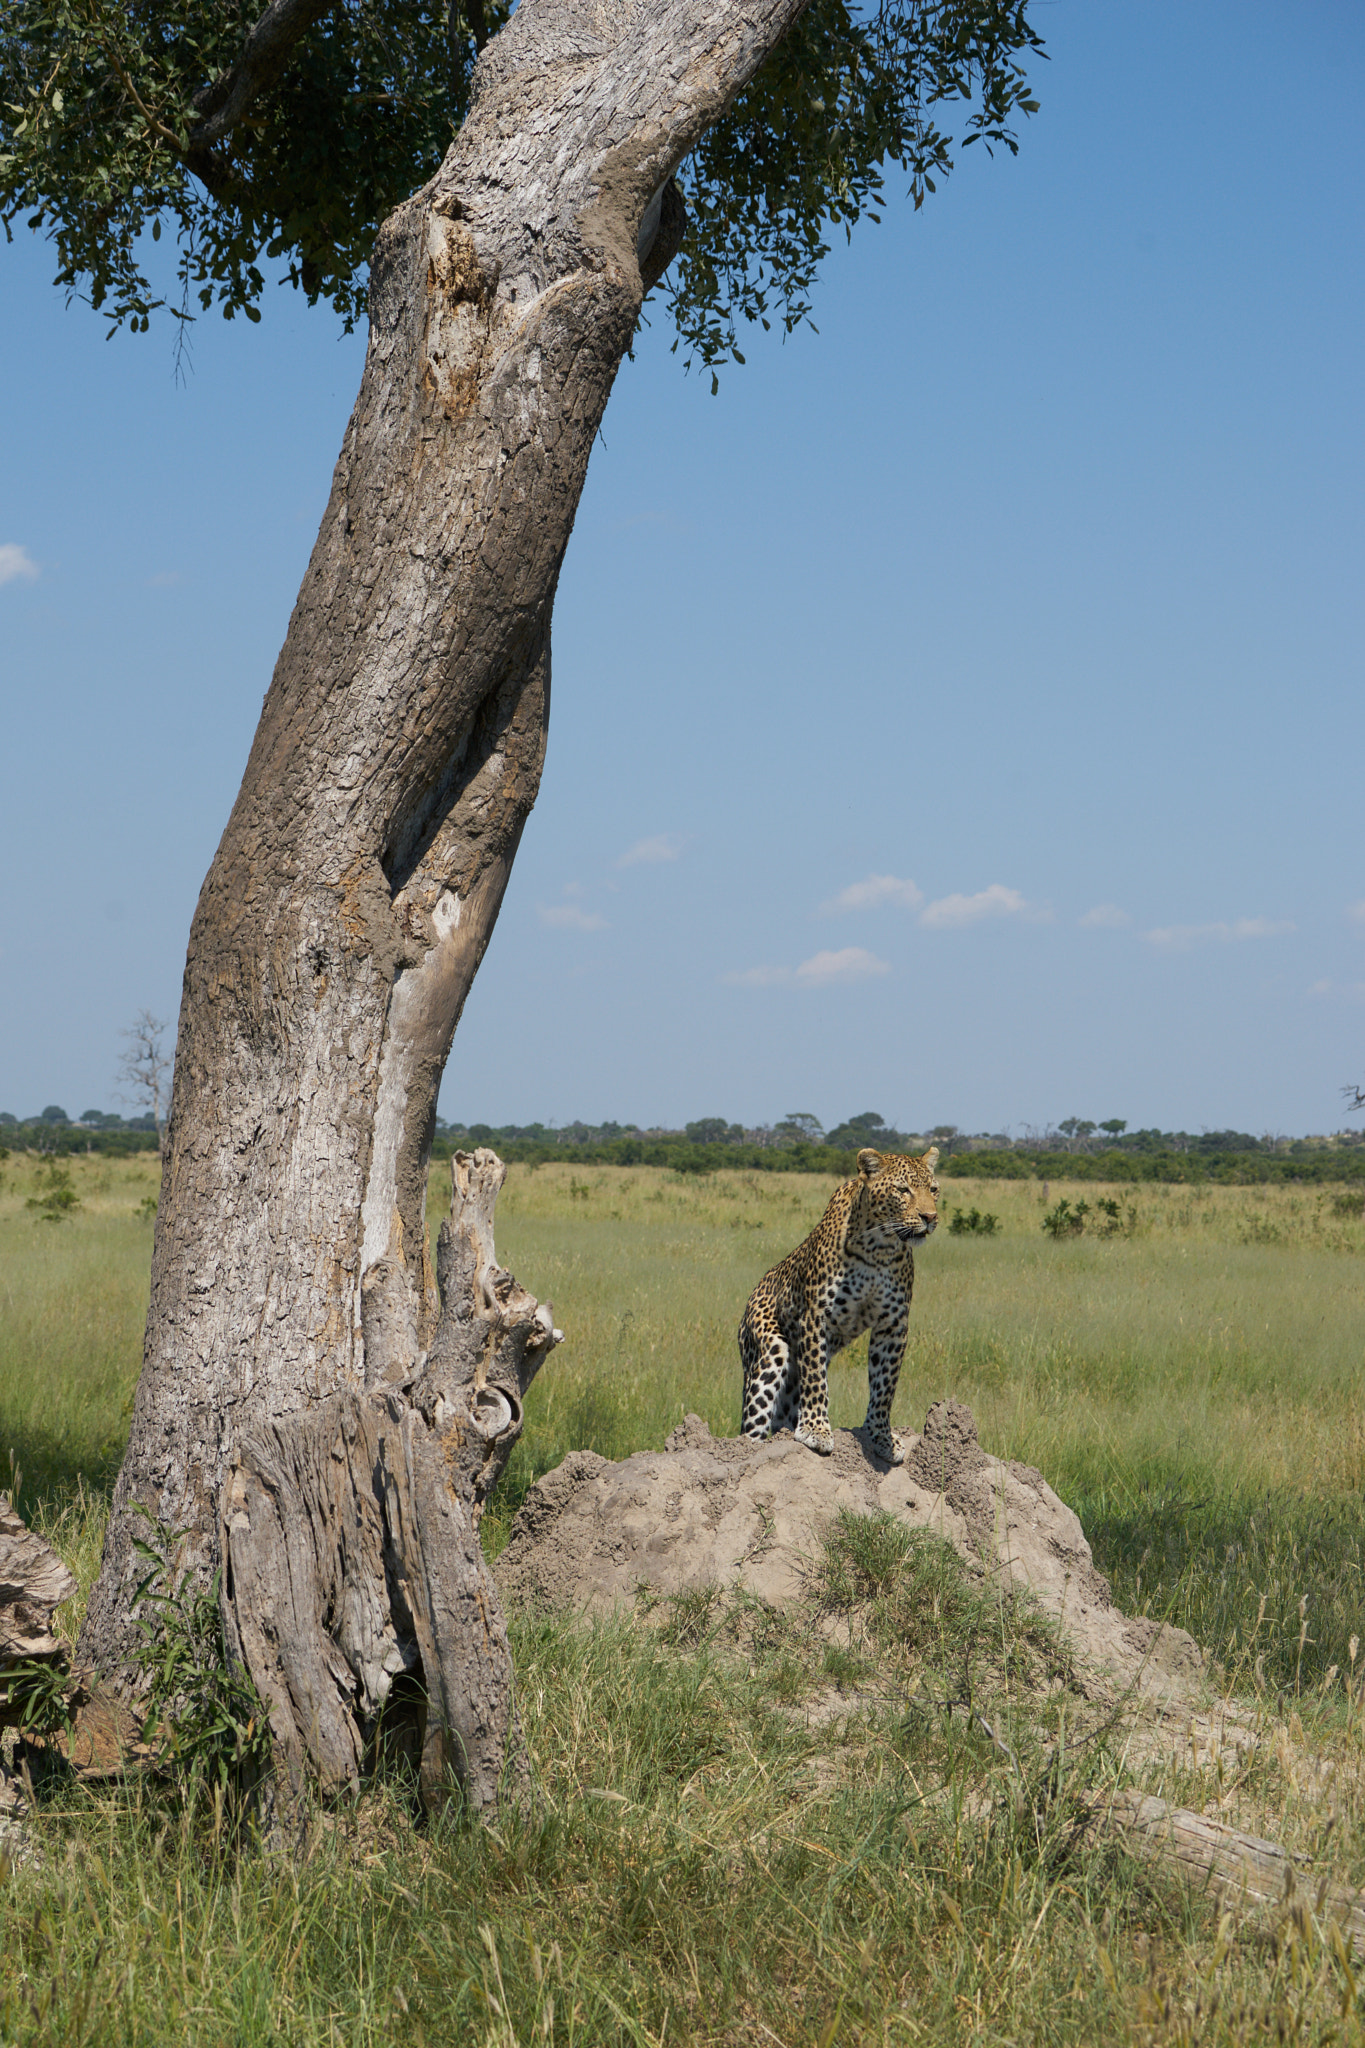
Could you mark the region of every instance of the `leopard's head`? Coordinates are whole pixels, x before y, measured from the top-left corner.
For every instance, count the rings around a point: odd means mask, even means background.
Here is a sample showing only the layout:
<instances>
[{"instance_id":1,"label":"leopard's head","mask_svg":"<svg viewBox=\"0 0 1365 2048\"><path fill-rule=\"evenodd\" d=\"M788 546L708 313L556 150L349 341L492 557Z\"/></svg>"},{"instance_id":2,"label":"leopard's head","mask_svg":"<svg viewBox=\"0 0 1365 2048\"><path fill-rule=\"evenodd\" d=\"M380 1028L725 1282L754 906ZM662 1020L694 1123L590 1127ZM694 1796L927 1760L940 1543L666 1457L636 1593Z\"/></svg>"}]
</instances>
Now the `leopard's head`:
<instances>
[{"instance_id":1,"label":"leopard's head","mask_svg":"<svg viewBox=\"0 0 1365 2048\"><path fill-rule=\"evenodd\" d=\"M865 1256L884 1259L899 1255L907 1245L925 1241L936 1227L938 1186L935 1173L939 1150L933 1146L923 1157L885 1154L868 1147L858 1153L858 1176L850 1215L849 1240Z\"/></svg>"}]
</instances>

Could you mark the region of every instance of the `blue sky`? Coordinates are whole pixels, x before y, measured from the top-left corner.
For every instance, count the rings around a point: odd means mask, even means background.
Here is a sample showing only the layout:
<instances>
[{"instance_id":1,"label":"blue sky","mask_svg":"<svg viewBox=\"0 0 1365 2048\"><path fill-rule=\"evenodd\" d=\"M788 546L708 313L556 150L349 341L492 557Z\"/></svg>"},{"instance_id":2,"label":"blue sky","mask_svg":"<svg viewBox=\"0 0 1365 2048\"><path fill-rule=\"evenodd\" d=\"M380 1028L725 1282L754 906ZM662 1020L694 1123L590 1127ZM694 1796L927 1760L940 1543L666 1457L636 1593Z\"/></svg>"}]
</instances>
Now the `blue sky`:
<instances>
[{"instance_id":1,"label":"blue sky","mask_svg":"<svg viewBox=\"0 0 1365 2048\"><path fill-rule=\"evenodd\" d=\"M754 340L716 398L681 370L659 311L617 381L567 557L554 622L554 714L543 790L446 1075L442 1112L472 1121L839 1118L870 1106L904 1127L1024 1128L1071 1114L1175 1127L1321 1132L1343 1122L1340 1084L1365 1077L1365 835L1362 830L1365 476L1362 381L1365 14L1352 0L1069 0L1037 11L1051 54L1017 160L972 151L919 217L898 205L828 261L810 335ZM1 257L5 415L0 471L0 650L5 768L0 790L0 1109L113 1107L120 1030L142 1006L174 1016L192 907L232 801L360 376L362 343L282 289L258 328L200 321L187 382L174 382L170 333L104 340L101 320L51 289L51 257L23 231Z\"/></svg>"}]
</instances>

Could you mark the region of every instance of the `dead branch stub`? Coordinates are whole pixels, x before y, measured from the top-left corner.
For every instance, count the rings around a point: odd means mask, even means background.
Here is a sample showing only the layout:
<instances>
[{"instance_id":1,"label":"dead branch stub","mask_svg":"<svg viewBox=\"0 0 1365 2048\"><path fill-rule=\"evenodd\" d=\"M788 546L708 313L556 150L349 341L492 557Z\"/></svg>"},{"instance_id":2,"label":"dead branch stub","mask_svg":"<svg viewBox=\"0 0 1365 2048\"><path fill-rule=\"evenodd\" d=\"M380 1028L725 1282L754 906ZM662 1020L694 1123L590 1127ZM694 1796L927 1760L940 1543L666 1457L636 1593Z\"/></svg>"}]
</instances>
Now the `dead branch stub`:
<instances>
[{"instance_id":1,"label":"dead branch stub","mask_svg":"<svg viewBox=\"0 0 1365 2048\"><path fill-rule=\"evenodd\" d=\"M441 1228L437 1260L442 1312L428 1353L417 1353L411 1325L388 1313L365 1318L378 1355L367 1362L365 1393L336 1395L308 1414L276 1420L243 1438L224 1498L225 1609L233 1646L267 1705L279 1761L290 1784L311 1768L325 1790L354 1783L385 1722L418 1756L421 1800L431 1808L457 1784L479 1812L497 1806L506 1765L515 1779L523 1765L502 1607L477 1537L481 1510L521 1431L525 1390L560 1335L550 1312L495 1263L493 1210L507 1170L493 1152L482 1149L453 1158L451 1209Z\"/></svg>"}]
</instances>

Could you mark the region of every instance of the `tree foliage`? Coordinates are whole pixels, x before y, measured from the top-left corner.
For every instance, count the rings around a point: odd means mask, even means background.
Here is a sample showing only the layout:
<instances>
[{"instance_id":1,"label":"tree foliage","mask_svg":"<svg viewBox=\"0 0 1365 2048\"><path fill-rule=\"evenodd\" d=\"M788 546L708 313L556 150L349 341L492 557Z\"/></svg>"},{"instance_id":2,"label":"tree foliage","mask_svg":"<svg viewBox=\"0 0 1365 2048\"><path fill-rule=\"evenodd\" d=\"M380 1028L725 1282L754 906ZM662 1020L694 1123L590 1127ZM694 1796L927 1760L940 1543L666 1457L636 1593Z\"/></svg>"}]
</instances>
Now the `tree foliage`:
<instances>
[{"instance_id":1,"label":"tree foliage","mask_svg":"<svg viewBox=\"0 0 1365 2048\"><path fill-rule=\"evenodd\" d=\"M738 323L779 321L787 333L811 316L811 295L830 232L851 229L864 216L877 223L893 166L905 177L916 210L953 167L955 149L980 141L1018 151L1014 120L1036 110L1023 60L1043 48L1027 19L1027 0L885 0L874 10L860 10L839 0L816 0L721 123L709 130L679 176L689 211L690 230L672 273L669 306L689 362L742 361ZM938 114L954 101L967 110L961 142L938 124Z\"/></svg>"},{"instance_id":2,"label":"tree foliage","mask_svg":"<svg viewBox=\"0 0 1365 2048\"><path fill-rule=\"evenodd\" d=\"M466 111L476 52L509 15L509 0L330 0L227 0L0 0L0 218L47 235L55 247L58 283L97 307L112 325L145 330L158 309L184 319L212 307L259 320L267 259L282 261L291 283L353 325L364 309L369 251L381 219L433 173ZM668 306L686 362L742 361L741 324L777 320L787 332L809 317L815 278L832 232L879 215L889 177L898 170L916 208L972 142L1017 149L1016 121L1036 108L1024 66L1042 47L1027 17L1028 0L882 0L874 7L814 0L784 44L679 172L691 225L670 279ZM153 285L147 240L169 231L177 244L176 291L168 298ZM954 102L963 114L958 137L938 124Z\"/></svg>"}]
</instances>

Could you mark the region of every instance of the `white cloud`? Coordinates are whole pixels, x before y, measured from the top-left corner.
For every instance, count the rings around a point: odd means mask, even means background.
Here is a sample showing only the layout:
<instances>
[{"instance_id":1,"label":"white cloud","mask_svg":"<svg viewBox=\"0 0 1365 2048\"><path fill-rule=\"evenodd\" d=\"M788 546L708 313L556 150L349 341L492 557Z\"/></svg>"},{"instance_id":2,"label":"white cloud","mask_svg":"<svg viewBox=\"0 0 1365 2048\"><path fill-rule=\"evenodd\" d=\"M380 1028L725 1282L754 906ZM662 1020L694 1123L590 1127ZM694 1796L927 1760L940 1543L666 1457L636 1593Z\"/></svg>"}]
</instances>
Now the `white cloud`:
<instances>
[{"instance_id":1,"label":"white cloud","mask_svg":"<svg viewBox=\"0 0 1365 2048\"><path fill-rule=\"evenodd\" d=\"M1209 943L1221 944L1282 935L1297 929L1292 921L1274 921L1263 918L1243 918L1235 920L1152 929L1143 934L1147 942L1163 950L1174 951L1187 951L1200 944Z\"/></svg>"},{"instance_id":2,"label":"white cloud","mask_svg":"<svg viewBox=\"0 0 1365 2048\"><path fill-rule=\"evenodd\" d=\"M1323 978L1310 985L1306 992L1308 997L1322 999L1341 999L1352 1002L1358 1002L1365 997L1365 982L1357 981L1353 983L1339 984L1328 978Z\"/></svg>"},{"instance_id":3,"label":"white cloud","mask_svg":"<svg viewBox=\"0 0 1365 2048\"><path fill-rule=\"evenodd\" d=\"M856 911L889 905L919 913L918 922L928 929L961 928L989 918L1015 916L1034 921L1050 921L1051 912L1027 902L1019 892L996 883L972 895L954 893L924 905L924 893L913 880L874 873L840 891L838 895L821 907L827 912ZM1125 915L1109 906L1101 907L1121 920Z\"/></svg>"},{"instance_id":4,"label":"white cloud","mask_svg":"<svg viewBox=\"0 0 1365 2048\"><path fill-rule=\"evenodd\" d=\"M538 906L538 914L542 923L553 928L589 932L606 928L607 922L600 914L587 912L578 903L570 902L560 905Z\"/></svg>"},{"instance_id":5,"label":"white cloud","mask_svg":"<svg viewBox=\"0 0 1365 2048\"><path fill-rule=\"evenodd\" d=\"M851 911L872 908L887 904L909 910L917 910L923 901L923 893L912 880L903 880L890 875L870 875L863 880L846 887L824 908L835 911Z\"/></svg>"},{"instance_id":6,"label":"white cloud","mask_svg":"<svg viewBox=\"0 0 1365 2048\"><path fill-rule=\"evenodd\" d=\"M155 589L176 587L186 581L182 572L174 570L157 572L147 578L146 583L147 587Z\"/></svg>"},{"instance_id":7,"label":"white cloud","mask_svg":"<svg viewBox=\"0 0 1365 2048\"><path fill-rule=\"evenodd\" d=\"M800 984L811 986L861 979L886 974L890 965L862 947L849 947L835 951L821 951L797 967L795 977Z\"/></svg>"},{"instance_id":8,"label":"white cloud","mask_svg":"<svg viewBox=\"0 0 1365 2048\"><path fill-rule=\"evenodd\" d=\"M725 983L738 986L763 987L786 984L792 980L792 972L789 968L763 965L744 970L727 972L722 978Z\"/></svg>"},{"instance_id":9,"label":"white cloud","mask_svg":"<svg viewBox=\"0 0 1365 2048\"><path fill-rule=\"evenodd\" d=\"M952 894L929 904L921 916L920 923L930 929L946 929L967 926L988 918L1007 916L1038 917L1043 914L1033 910L1019 892L996 883L972 895Z\"/></svg>"},{"instance_id":10,"label":"white cloud","mask_svg":"<svg viewBox=\"0 0 1365 2048\"><path fill-rule=\"evenodd\" d=\"M722 977L726 984L753 987L793 985L815 987L881 976L889 972L889 964L862 947L849 947L835 951L821 951L799 965L795 970L782 966L761 965L746 970L729 972Z\"/></svg>"},{"instance_id":11,"label":"white cloud","mask_svg":"<svg viewBox=\"0 0 1365 2048\"><path fill-rule=\"evenodd\" d=\"M1348 906L1346 912L1347 917L1354 922L1365 923L1365 900L1361 900Z\"/></svg>"},{"instance_id":12,"label":"white cloud","mask_svg":"<svg viewBox=\"0 0 1365 2048\"><path fill-rule=\"evenodd\" d=\"M673 835L661 834L638 841L619 858L616 866L623 868L643 864L660 864L677 860L682 850L682 841Z\"/></svg>"},{"instance_id":13,"label":"white cloud","mask_svg":"<svg viewBox=\"0 0 1365 2048\"><path fill-rule=\"evenodd\" d=\"M41 572L22 545L7 543L0 545L0 587L15 579L35 580Z\"/></svg>"},{"instance_id":14,"label":"white cloud","mask_svg":"<svg viewBox=\"0 0 1365 2048\"><path fill-rule=\"evenodd\" d=\"M1133 923L1130 914L1112 903L1102 903L1092 908L1078 920L1080 927L1094 929L1121 929Z\"/></svg>"}]
</instances>

